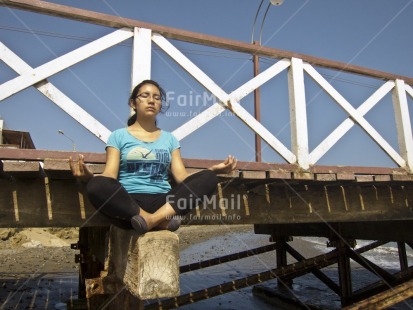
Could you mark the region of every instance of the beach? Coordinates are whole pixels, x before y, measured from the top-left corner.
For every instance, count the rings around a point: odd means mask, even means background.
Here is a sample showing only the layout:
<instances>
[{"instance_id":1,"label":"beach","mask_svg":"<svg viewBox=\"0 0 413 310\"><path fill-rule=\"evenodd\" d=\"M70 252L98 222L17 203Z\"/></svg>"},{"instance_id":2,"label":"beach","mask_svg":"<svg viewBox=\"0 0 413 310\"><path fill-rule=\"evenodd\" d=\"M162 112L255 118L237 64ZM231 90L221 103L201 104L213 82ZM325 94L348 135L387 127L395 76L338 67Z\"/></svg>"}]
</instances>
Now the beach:
<instances>
[{"instance_id":1,"label":"beach","mask_svg":"<svg viewBox=\"0 0 413 310\"><path fill-rule=\"evenodd\" d=\"M2 287L0 295L0 309L69 309L77 306L78 282L78 267L73 258L78 251L70 248L70 244L77 242L77 229L48 229L37 228L14 232L8 237L3 236L0 242L0 281ZM294 280L291 288L278 288L277 281L273 280L191 304L184 305L179 309L313 309L341 309L340 298L312 274L309 274ZM268 235L258 235L254 234L252 225L184 226L177 231L180 240L180 265L185 265L260 247L271 243ZM274 251L182 274L180 280L181 294L185 294L268 270L276 267ZM290 242L291 246L304 256L308 258L330 251L323 238L295 238ZM393 244L388 244L367 255L368 259L389 269L397 269L398 257ZM376 277L364 269L353 266L352 275L355 287L375 281ZM338 282L337 269L334 265L322 271L334 280ZM405 301L390 309L413 309L413 303ZM283 304L284 297L297 302ZM362 246L366 242L362 241L358 246ZM410 250L409 259L413 257ZM274 293L277 297L274 304Z\"/></svg>"}]
</instances>

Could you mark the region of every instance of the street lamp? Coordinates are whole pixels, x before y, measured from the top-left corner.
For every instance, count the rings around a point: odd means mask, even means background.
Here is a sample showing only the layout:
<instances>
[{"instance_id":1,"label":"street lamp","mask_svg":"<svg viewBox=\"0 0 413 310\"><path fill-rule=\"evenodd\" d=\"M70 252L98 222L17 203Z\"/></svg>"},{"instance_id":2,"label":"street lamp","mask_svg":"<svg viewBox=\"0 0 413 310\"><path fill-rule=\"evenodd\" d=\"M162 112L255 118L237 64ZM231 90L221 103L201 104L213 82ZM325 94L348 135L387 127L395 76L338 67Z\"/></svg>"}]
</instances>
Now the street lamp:
<instances>
[{"instance_id":1,"label":"street lamp","mask_svg":"<svg viewBox=\"0 0 413 310\"><path fill-rule=\"evenodd\" d=\"M260 123L260 86L254 90L254 115L256 120ZM258 45L261 45L262 29L268 12L271 5L281 5L285 0L270 0L261 23L259 41ZM256 162L261 162L262 158L261 155L261 140L259 136L255 133L255 140ZM258 44L254 41L255 27L259 13L264 2L264 0L261 0L260 4L256 13L253 24L252 33L251 44ZM253 66L254 76L257 76L259 73L259 57L256 53L253 56Z\"/></svg>"},{"instance_id":2,"label":"street lamp","mask_svg":"<svg viewBox=\"0 0 413 310\"><path fill-rule=\"evenodd\" d=\"M75 151L76 151L76 146L74 140L67 136L62 130L58 130L58 133L63 135L64 136L72 142L72 150Z\"/></svg>"},{"instance_id":3,"label":"street lamp","mask_svg":"<svg viewBox=\"0 0 413 310\"><path fill-rule=\"evenodd\" d=\"M264 14L264 16L261 23L259 39L259 45L261 45L262 31L267 14L271 5L280 5L285 1L283 0L270 0L269 4L268 5ZM255 26L259 13L264 2L264 0L261 0L261 2L256 13L253 24L252 34L251 43L254 43Z\"/></svg>"}]
</instances>

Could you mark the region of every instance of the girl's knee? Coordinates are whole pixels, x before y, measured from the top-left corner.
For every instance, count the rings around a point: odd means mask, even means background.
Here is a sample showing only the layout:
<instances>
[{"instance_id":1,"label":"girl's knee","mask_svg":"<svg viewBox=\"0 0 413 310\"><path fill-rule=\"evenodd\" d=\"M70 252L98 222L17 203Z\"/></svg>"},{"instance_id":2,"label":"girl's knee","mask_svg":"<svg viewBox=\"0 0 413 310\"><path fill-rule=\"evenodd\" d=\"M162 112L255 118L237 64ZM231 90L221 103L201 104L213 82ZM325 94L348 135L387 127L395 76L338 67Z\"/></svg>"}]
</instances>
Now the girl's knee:
<instances>
[{"instance_id":1,"label":"girl's knee","mask_svg":"<svg viewBox=\"0 0 413 310\"><path fill-rule=\"evenodd\" d=\"M211 189L211 191L215 190L216 187L218 183L218 178L215 172L212 171L207 169L207 170L202 171L203 174L202 175L203 181L205 185L209 185L209 186Z\"/></svg>"},{"instance_id":2,"label":"girl's knee","mask_svg":"<svg viewBox=\"0 0 413 310\"><path fill-rule=\"evenodd\" d=\"M101 195L101 193L107 192L113 190L114 187L118 187L119 186L119 182L115 179L103 176L95 176L87 183L86 188L87 194L92 196Z\"/></svg>"},{"instance_id":3,"label":"girl's knee","mask_svg":"<svg viewBox=\"0 0 413 310\"><path fill-rule=\"evenodd\" d=\"M193 180L190 181L194 181L194 189L197 188L195 191L199 195L204 195L209 196L213 194L217 188L218 180L216 173L208 169L195 173L189 177Z\"/></svg>"}]
</instances>

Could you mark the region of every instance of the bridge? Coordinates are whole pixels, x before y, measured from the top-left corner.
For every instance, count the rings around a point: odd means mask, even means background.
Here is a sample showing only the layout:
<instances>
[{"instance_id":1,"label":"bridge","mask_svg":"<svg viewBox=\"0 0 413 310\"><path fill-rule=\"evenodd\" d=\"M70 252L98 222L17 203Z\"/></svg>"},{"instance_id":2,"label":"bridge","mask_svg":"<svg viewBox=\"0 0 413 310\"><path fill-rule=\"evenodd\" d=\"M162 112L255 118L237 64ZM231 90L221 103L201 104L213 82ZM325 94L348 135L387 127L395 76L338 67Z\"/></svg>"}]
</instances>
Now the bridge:
<instances>
[{"instance_id":1,"label":"bridge","mask_svg":"<svg viewBox=\"0 0 413 310\"><path fill-rule=\"evenodd\" d=\"M284 285L290 284L293 279L311 272L341 297L343 307L354 308L371 304L389 306L412 296L413 272L406 253L406 246L413 248L413 235L410 228L413 223L413 137L408 104L413 96L413 78L401 76L310 56L142 22L40 1L16 0L2 0L0 5L115 28L112 32L36 68L31 67L0 41L0 59L16 72L18 76L0 85L0 100L4 100L30 87L36 89L104 143L111 132L49 81L50 77L109 48L129 39L133 41L132 52L131 85L151 77L151 57L154 44L186 71L217 99L215 103L173 131L180 141L226 111L230 111L256 135L256 162L240 162L237 171L230 175L221 175L216 195L204 205L200 205L185 217L184 223L189 225L254 224L256 233L271 235L276 250L277 268L261 274L229 282L217 288L209 288L208 293L198 292L169 301L163 301L164 308L196 301L275 278ZM80 247L81 281L96 272L89 258L102 250L99 240L103 240L109 223L95 211L84 195L84 186L73 179L66 160L77 153L51 150L20 149L3 145L0 152L0 227L81 227ZM254 59L254 77L230 93L226 92L171 42L172 40L185 42L248 54ZM394 167L341 166L328 166L317 163L354 126L360 127L392 162ZM289 100L291 143L290 149L260 121L260 87L287 71ZM311 78L346 114L346 118L318 145L310 152L305 77ZM326 68L376 79L382 83L357 109L339 93L319 71ZM397 151L366 118L366 114L389 93L392 97L399 147ZM329 238L332 251L320 257L305 258L287 243L294 236L316 236ZM401 270L392 274L361 255L388 242L397 242ZM379 281L356 291L352 289L351 259L381 278ZM102 171L105 159L104 153L83 153L91 170L96 173ZM261 140L274 150L284 162L261 162ZM189 171L204 169L217 161L201 159L184 159L185 164ZM335 283L322 272L322 268L334 264L338 265L339 283ZM255 115L250 114L240 101L251 93L255 95ZM259 73L259 56L274 59L274 64ZM352 248L357 239L373 240L370 245L360 249ZM291 255L297 262L287 265L287 254Z\"/></svg>"}]
</instances>

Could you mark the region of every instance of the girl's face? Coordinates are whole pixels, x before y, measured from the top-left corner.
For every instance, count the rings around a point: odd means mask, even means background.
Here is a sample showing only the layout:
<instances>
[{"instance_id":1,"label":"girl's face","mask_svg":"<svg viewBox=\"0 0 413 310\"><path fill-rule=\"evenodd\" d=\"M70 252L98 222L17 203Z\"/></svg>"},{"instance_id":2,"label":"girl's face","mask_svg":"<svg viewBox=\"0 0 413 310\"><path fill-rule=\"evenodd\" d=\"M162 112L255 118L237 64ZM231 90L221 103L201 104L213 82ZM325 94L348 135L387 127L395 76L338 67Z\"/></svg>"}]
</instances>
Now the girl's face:
<instances>
[{"instance_id":1,"label":"girl's face","mask_svg":"<svg viewBox=\"0 0 413 310\"><path fill-rule=\"evenodd\" d=\"M162 104L160 90L155 86L151 84L143 84L140 88L135 98L131 100L130 105L137 113L138 117L149 116L156 116L160 112Z\"/></svg>"}]
</instances>

